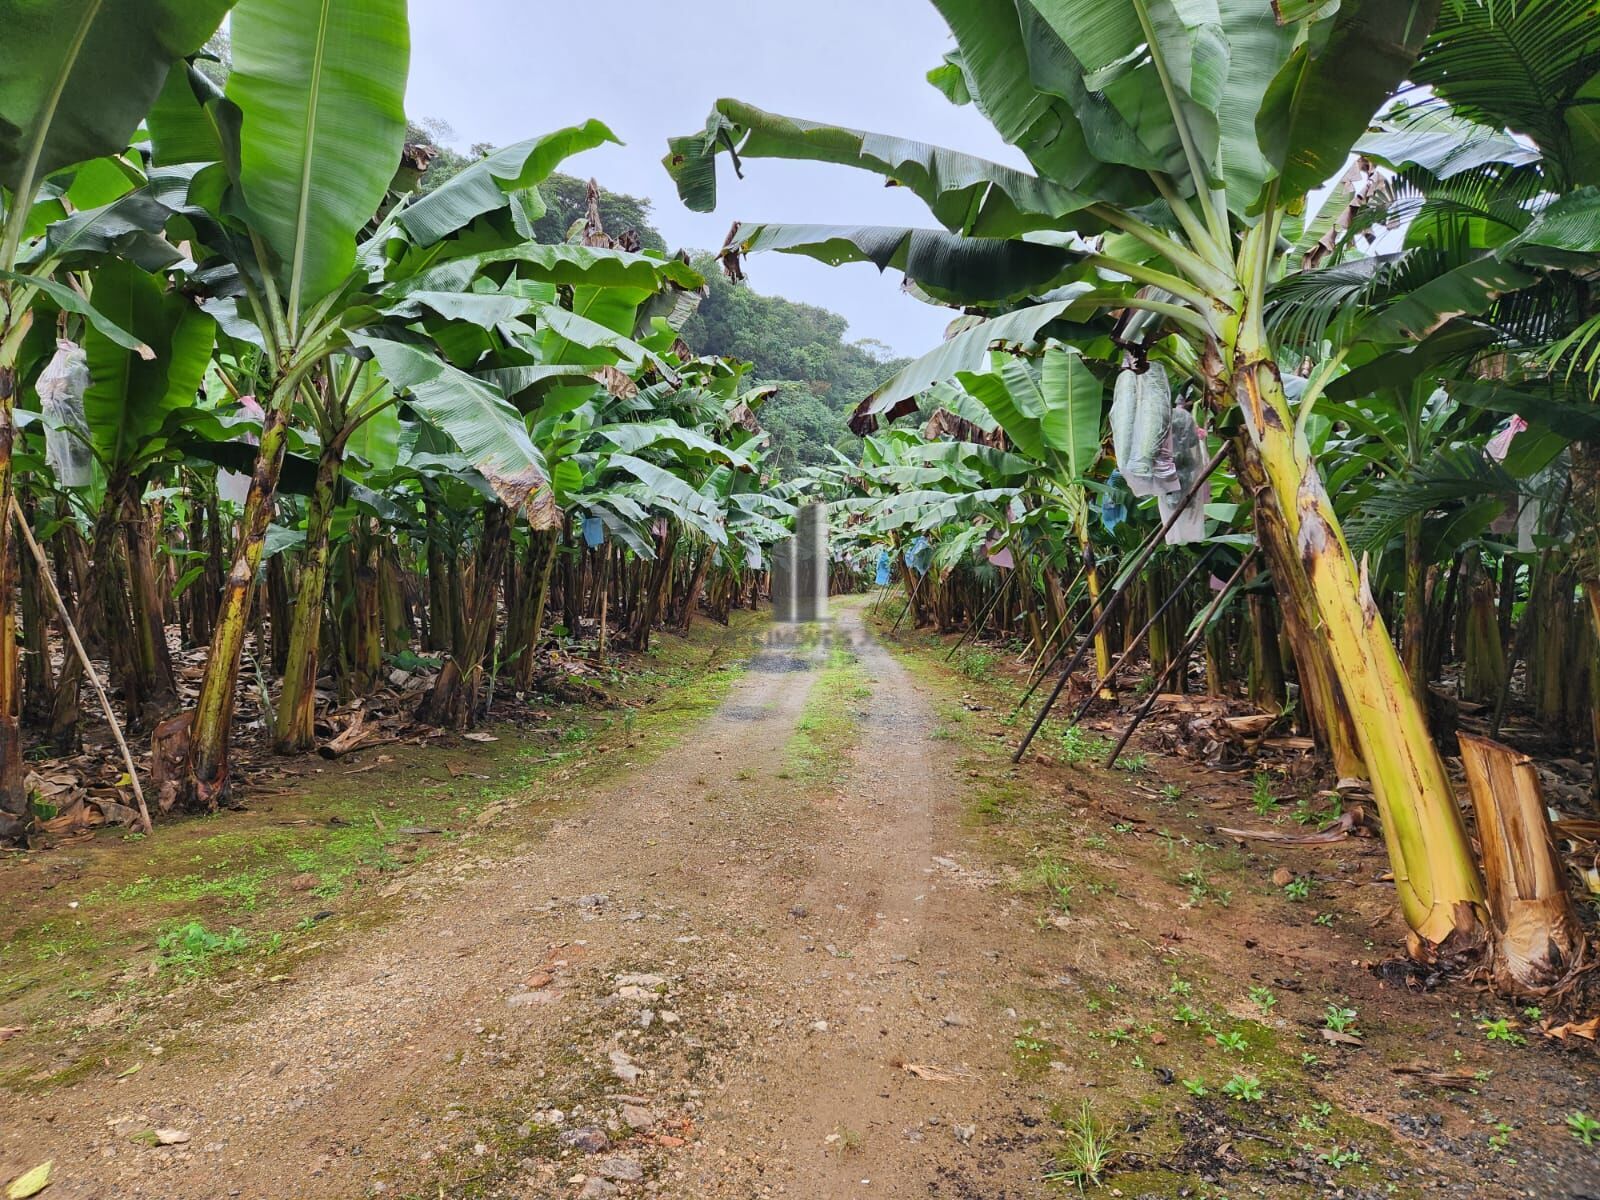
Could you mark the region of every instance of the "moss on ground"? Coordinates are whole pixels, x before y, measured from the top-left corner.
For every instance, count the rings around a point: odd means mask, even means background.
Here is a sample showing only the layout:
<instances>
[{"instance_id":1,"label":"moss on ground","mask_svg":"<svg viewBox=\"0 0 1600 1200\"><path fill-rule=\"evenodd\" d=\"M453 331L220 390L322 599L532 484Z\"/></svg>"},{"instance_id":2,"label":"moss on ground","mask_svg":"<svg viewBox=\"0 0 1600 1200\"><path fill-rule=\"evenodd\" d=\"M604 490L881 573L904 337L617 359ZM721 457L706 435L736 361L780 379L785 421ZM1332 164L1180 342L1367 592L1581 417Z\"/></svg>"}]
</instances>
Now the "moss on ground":
<instances>
[{"instance_id":1,"label":"moss on ground","mask_svg":"<svg viewBox=\"0 0 1600 1200\"><path fill-rule=\"evenodd\" d=\"M824 665L811 689L805 707L784 749L784 770L779 777L803 783L827 783L841 777L848 767L848 751L855 745L861 728L862 704L871 694L866 674L853 647L842 641L829 641Z\"/></svg>"}]
</instances>

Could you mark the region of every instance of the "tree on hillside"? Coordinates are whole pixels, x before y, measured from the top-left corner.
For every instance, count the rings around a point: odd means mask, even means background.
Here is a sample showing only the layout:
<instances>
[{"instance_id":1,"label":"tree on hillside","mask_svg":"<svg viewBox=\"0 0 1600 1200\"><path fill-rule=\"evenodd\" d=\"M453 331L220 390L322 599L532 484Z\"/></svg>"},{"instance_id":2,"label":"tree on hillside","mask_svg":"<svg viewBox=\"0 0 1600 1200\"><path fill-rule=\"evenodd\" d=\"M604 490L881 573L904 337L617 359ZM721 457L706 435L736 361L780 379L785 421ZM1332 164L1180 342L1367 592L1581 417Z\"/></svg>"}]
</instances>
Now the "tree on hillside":
<instances>
[{"instance_id":1,"label":"tree on hillside","mask_svg":"<svg viewBox=\"0 0 1600 1200\"><path fill-rule=\"evenodd\" d=\"M539 187L547 207L546 214L532 225L540 242L558 243L565 241L573 225L583 221L587 213L587 181L574 176L557 173ZM649 199L616 192L601 188L599 200L599 211L604 228L614 237L631 230L637 233L643 248L665 252L668 248L664 238L651 222L652 203Z\"/></svg>"},{"instance_id":2,"label":"tree on hillside","mask_svg":"<svg viewBox=\"0 0 1600 1200\"><path fill-rule=\"evenodd\" d=\"M847 427L850 410L903 361L888 359L886 347L876 341L847 342L848 320L831 310L764 294L726 277L710 254L697 259L694 266L706 277L710 293L684 327L684 339L700 353L728 356L753 362L757 381L783 384L762 408L761 422L773 435L773 460L786 474L801 466L831 461L830 446L852 456L859 448L859 440Z\"/></svg>"}]
</instances>

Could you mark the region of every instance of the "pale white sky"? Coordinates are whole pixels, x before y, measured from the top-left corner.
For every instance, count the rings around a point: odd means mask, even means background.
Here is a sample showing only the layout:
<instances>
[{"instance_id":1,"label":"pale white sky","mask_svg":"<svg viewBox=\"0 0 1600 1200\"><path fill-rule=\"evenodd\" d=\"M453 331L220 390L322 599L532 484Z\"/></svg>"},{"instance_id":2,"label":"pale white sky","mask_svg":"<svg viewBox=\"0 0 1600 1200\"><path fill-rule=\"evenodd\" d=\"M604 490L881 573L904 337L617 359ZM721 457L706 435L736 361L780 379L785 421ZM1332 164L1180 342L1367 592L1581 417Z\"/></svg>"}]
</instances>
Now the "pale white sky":
<instances>
[{"instance_id":1,"label":"pale white sky","mask_svg":"<svg viewBox=\"0 0 1600 1200\"><path fill-rule=\"evenodd\" d=\"M702 128L712 100L729 95L783 113L917 138L1026 166L974 109L952 107L923 77L954 43L929 0L602 0L557 4L544 0L411 0L413 55L407 106L412 118L439 117L454 127L462 150L476 141L502 145L594 116L606 122L627 145L606 147L571 160L571 173L597 177L607 188L652 198L656 224L673 247L719 248L733 220L932 225L920 201L864 172L809 163L751 161L741 182L724 168L717 212L707 216L684 210L660 162L667 138ZM759 255L746 266L756 289L830 307L849 319L851 338L876 338L902 354L919 354L936 345L951 314L901 295L896 272L881 277L870 264L833 268L788 255Z\"/></svg>"}]
</instances>

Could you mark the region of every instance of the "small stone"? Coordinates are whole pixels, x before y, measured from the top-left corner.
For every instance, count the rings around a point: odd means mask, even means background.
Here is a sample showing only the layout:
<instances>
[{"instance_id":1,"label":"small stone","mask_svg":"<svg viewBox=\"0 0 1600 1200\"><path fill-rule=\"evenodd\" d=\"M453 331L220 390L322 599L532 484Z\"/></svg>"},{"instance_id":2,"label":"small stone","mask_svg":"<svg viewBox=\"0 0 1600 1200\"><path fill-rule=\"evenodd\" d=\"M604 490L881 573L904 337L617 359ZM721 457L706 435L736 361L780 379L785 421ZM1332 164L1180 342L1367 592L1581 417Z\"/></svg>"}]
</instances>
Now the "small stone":
<instances>
[{"instance_id":1,"label":"small stone","mask_svg":"<svg viewBox=\"0 0 1600 1200\"><path fill-rule=\"evenodd\" d=\"M679 1015L675 1012L669 1010L658 1013L661 1020L665 1025L675 1025L679 1023L680 1019Z\"/></svg>"},{"instance_id":2,"label":"small stone","mask_svg":"<svg viewBox=\"0 0 1600 1200\"><path fill-rule=\"evenodd\" d=\"M315 873L306 872L295 876L290 882L289 886L292 891L299 892L309 891L318 886L320 879Z\"/></svg>"},{"instance_id":3,"label":"small stone","mask_svg":"<svg viewBox=\"0 0 1600 1200\"><path fill-rule=\"evenodd\" d=\"M825 1033L830 1029L827 1020L819 1020L811 1023L811 1029L816 1032Z\"/></svg>"},{"instance_id":4,"label":"small stone","mask_svg":"<svg viewBox=\"0 0 1600 1200\"><path fill-rule=\"evenodd\" d=\"M190 1140L190 1134L186 1131L168 1128L154 1130L156 1144L163 1146L179 1145L186 1143Z\"/></svg>"},{"instance_id":5,"label":"small stone","mask_svg":"<svg viewBox=\"0 0 1600 1200\"><path fill-rule=\"evenodd\" d=\"M791 907L789 910L790 915L796 918L803 918L809 915L809 909L804 905L798 904Z\"/></svg>"},{"instance_id":6,"label":"small stone","mask_svg":"<svg viewBox=\"0 0 1600 1200\"><path fill-rule=\"evenodd\" d=\"M653 989L662 987L666 981L664 977L658 974L636 974L623 974L615 977L615 982L619 988L628 986L632 986Z\"/></svg>"},{"instance_id":7,"label":"small stone","mask_svg":"<svg viewBox=\"0 0 1600 1200\"><path fill-rule=\"evenodd\" d=\"M621 1110L621 1116L624 1123L634 1130L639 1131L647 1130L655 1124L656 1120L655 1114L647 1108L624 1104Z\"/></svg>"},{"instance_id":8,"label":"small stone","mask_svg":"<svg viewBox=\"0 0 1600 1200\"><path fill-rule=\"evenodd\" d=\"M523 981L528 988L537 990L548 987L553 981L553 977L549 972L539 971L529 977Z\"/></svg>"},{"instance_id":9,"label":"small stone","mask_svg":"<svg viewBox=\"0 0 1600 1200\"><path fill-rule=\"evenodd\" d=\"M578 1194L579 1200L605 1200L618 1194L618 1190L615 1185L598 1176L591 1176L586 1181Z\"/></svg>"},{"instance_id":10,"label":"small stone","mask_svg":"<svg viewBox=\"0 0 1600 1200\"><path fill-rule=\"evenodd\" d=\"M609 1149L610 1139L603 1130L593 1126L585 1126L564 1131L557 1136L558 1145L579 1150L587 1154L597 1154Z\"/></svg>"},{"instance_id":11,"label":"small stone","mask_svg":"<svg viewBox=\"0 0 1600 1200\"><path fill-rule=\"evenodd\" d=\"M552 989L545 988L539 990L523 992L514 994L507 999L508 1005L512 1007L525 1007L555 1003L560 999L560 993Z\"/></svg>"},{"instance_id":12,"label":"small stone","mask_svg":"<svg viewBox=\"0 0 1600 1200\"><path fill-rule=\"evenodd\" d=\"M602 909L609 901L609 896L605 894L586 894L578 898L577 904L580 909L593 910Z\"/></svg>"},{"instance_id":13,"label":"small stone","mask_svg":"<svg viewBox=\"0 0 1600 1200\"><path fill-rule=\"evenodd\" d=\"M970 1143L976 1135L976 1126L971 1124L957 1124L952 1126L952 1131L958 1142L964 1145Z\"/></svg>"},{"instance_id":14,"label":"small stone","mask_svg":"<svg viewBox=\"0 0 1600 1200\"><path fill-rule=\"evenodd\" d=\"M633 1084L643 1075L643 1071L632 1063L630 1056L626 1052L619 1050L610 1051L609 1059L613 1076L626 1083Z\"/></svg>"},{"instance_id":15,"label":"small stone","mask_svg":"<svg viewBox=\"0 0 1600 1200\"><path fill-rule=\"evenodd\" d=\"M644 1029L649 1029L653 1024L656 1018L656 1014L654 1010L646 1008L641 1010L635 1019L634 1024L637 1028Z\"/></svg>"},{"instance_id":16,"label":"small stone","mask_svg":"<svg viewBox=\"0 0 1600 1200\"><path fill-rule=\"evenodd\" d=\"M954 1027L958 1028L967 1026L968 1022L964 1017L956 1013L947 1013L941 1018L942 1022L945 1026Z\"/></svg>"},{"instance_id":17,"label":"small stone","mask_svg":"<svg viewBox=\"0 0 1600 1200\"><path fill-rule=\"evenodd\" d=\"M1274 886L1281 888L1288 886L1295 878L1294 874L1288 867L1279 867L1272 873L1271 880Z\"/></svg>"},{"instance_id":18,"label":"small stone","mask_svg":"<svg viewBox=\"0 0 1600 1200\"><path fill-rule=\"evenodd\" d=\"M642 1181L644 1174L642 1166L633 1159L619 1156L603 1159L596 1165L595 1171L598 1175L621 1182L630 1183Z\"/></svg>"}]
</instances>

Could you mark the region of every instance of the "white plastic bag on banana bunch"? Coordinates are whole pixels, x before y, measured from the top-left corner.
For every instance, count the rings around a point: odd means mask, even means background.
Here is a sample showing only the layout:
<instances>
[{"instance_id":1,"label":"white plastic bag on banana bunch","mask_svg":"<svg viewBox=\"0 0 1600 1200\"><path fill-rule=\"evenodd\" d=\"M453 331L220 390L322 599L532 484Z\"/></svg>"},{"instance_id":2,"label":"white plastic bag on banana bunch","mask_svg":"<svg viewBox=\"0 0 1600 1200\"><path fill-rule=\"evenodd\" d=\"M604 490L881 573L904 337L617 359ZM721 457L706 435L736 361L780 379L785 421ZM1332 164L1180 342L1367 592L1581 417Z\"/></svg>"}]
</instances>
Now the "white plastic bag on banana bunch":
<instances>
[{"instance_id":1,"label":"white plastic bag on banana bunch","mask_svg":"<svg viewBox=\"0 0 1600 1200\"><path fill-rule=\"evenodd\" d=\"M1191 413L1179 407L1172 412L1169 435L1179 486L1174 492L1158 494L1158 507L1163 523L1168 520L1207 467L1205 440ZM1168 530L1165 539L1168 545L1191 544L1205 539L1205 507L1210 497L1209 485L1195 491Z\"/></svg>"},{"instance_id":2,"label":"white plastic bag on banana bunch","mask_svg":"<svg viewBox=\"0 0 1600 1200\"><path fill-rule=\"evenodd\" d=\"M1164 366L1154 362L1142 373L1130 368L1123 369L1116 380L1111 416L1114 454L1124 480L1135 497L1158 495L1179 489L1176 465L1173 459L1169 435L1173 409L1171 389Z\"/></svg>"},{"instance_id":3,"label":"white plastic bag on banana bunch","mask_svg":"<svg viewBox=\"0 0 1600 1200\"><path fill-rule=\"evenodd\" d=\"M251 474L219 469L217 476L218 498L240 505L245 504L252 479ZM245 394L238 397L242 415L259 420L265 420L265 411L253 395ZM239 438L243 444L258 445L260 440L256 435L248 434Z\"/></svg>"},{"instance_id":4,"label":"white plastic bag on banana bunch","mask_svg":"<svg viewBox=\"0 0 1600 1200\"><path fill-rule=\"evenodd\" d=\"M92 456L89 447L83 397L91 380L85 351L71 340L59 339L55 354L41 373L36 384L45 430L46 462L59 486L71 488L86 486L92 481Z\"/></svg>"}]
</instances>

